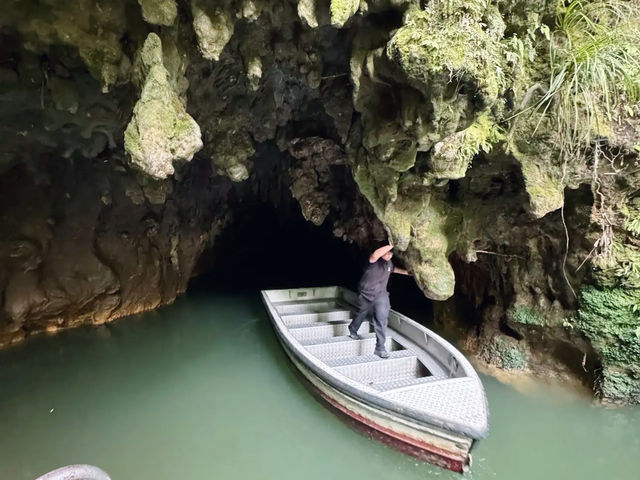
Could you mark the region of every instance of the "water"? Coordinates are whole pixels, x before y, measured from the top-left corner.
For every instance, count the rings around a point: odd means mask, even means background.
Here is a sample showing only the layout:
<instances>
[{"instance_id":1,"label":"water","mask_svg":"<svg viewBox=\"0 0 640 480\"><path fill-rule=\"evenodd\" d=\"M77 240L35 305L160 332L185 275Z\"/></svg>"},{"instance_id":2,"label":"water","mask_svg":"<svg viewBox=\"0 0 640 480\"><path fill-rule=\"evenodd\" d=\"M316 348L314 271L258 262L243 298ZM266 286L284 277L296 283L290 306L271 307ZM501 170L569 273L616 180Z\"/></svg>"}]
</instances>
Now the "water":
<instances>
[{"instance_id":1,"label":"water","mask_svg":"<svg viewBox=\"0 0 640 480\"><path fill-rule=\"evenodd\" d=\"M97 329L87 328L35 339L0 353L0 480L29 480L57 466L79 462L99 465L115 479L307 479L461 479L459 475L419 462L353 431L310 395L298 378L278 344L256 294L207 294L203 291L190 293L171 306ZM466 479L545 480L640 479L640 408L608 410L591 404L588 399L540 386L525 394L491 377L483 376L491 411L491 435L474 450L474 465Z\"/></svg>"}]
</instances>

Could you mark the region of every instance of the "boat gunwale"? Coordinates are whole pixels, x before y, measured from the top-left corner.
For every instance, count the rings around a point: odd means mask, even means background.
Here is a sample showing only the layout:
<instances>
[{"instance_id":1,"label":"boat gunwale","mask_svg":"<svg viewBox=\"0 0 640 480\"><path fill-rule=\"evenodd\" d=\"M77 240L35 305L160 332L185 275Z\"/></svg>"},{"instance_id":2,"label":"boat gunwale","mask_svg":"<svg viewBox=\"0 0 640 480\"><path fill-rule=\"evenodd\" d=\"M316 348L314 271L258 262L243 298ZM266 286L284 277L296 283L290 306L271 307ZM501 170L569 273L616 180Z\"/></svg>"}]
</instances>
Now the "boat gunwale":
<instances>
[{"instance_id":1,"label":"boat gunwale","mask_svg":"<svg viewBox=\"0 0 640 480\"><path fill-rule=\"evenodd\" d=\"M458 361L466 376L441 380L437 382L455 381L464 378L470 378L476 381L482 394L486 416L483 428L479 429L465 424L424 412L385 398L382 393L364 384L353 380L330 367L310 353L289 331L288 327L284 323L274 304L279 302L272 302L267 293L279 290L261 290L262 298L279 338L287 350L298 359L317 376L326 383L347 395L360 399L373 407L378 408L411 421L416 421L477 440L484 438L488 435L488 410L486 394L478 376L468 360L452 345L447 341L427 328L395 310L391 310L400 320L425 333L438 343ZM344 298L344 293L351 295L356 295L349 290L338 286L335 291ZM308 290L314 287L296 289L279 289L282 291ZM332 287L315 287L317 288L334 288ZM350 300L346 299L349 303L354 304Z\"/></svg>"}]
</instances>

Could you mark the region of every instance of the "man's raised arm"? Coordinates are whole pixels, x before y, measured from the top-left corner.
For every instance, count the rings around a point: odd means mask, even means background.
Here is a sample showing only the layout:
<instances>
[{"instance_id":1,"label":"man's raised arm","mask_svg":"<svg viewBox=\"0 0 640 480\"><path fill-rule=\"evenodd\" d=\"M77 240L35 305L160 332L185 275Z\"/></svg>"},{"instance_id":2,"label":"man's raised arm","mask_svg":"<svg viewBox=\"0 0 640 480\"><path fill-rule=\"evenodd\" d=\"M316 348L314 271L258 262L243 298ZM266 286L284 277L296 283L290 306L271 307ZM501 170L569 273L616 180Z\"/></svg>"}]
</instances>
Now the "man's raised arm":
<instances>
[{"instance_id":1,"label":"man's raised arm","mask_svg":"<svg viewBox=\"0 0 640 480\"><path fill-rule=\"evenodd\" d=\"M393 245L391 243L387 245L377 249L370 255L369 260L370 263L374 263L380 258L387 253L393 249Z\"/></svg>"}]
</instances>

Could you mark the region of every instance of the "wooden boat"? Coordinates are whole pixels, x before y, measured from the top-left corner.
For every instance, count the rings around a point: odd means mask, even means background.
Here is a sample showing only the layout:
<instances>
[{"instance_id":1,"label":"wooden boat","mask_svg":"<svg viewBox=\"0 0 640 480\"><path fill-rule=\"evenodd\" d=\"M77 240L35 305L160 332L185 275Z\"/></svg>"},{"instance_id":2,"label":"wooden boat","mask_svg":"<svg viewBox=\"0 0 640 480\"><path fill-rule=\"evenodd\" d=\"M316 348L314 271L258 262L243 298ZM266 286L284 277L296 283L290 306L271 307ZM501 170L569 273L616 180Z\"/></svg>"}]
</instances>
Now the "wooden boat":
<instances>
[{"instance_id":1,"label":"wooden boat","mask_svg":"<svg viewBox=\"0 0 640 480\"><path fill-rule=\"evenodd\" d=\"M261 291L262 297L278 337L290 359L322 398L334 408L356 420L403 450L436 465L458 472L466 471L471 463L471 449L475 442L488 435L488 410L486 396L478 375L464 356L445 340L423 326L394 310L390 311L386 347L390 355L386 360L373 354L376 340L372 324L364 322L359 332L361 339L355 340L348 336L348 326L356 309L357 295L346 288L326 287Z\"/></svg>"}]
</instances>

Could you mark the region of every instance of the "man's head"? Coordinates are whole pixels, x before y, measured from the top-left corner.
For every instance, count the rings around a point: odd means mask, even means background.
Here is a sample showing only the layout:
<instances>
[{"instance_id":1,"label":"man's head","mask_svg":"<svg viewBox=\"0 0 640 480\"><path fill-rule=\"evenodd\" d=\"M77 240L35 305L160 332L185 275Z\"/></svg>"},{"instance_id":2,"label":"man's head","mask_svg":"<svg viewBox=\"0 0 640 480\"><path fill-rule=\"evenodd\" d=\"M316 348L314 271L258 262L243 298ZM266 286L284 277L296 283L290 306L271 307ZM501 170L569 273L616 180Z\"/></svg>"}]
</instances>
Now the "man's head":
<instances>
[{"instance_id":1,"label":"man's head","mask_svg":"<svg viewBox=\"0 0 640 480\"><path fill-rule=\"evenodd\" d=\"M386 261L388 261L393 257L393 253L394 252L390 251L386 253L380 258L382 258Z\"/></svg>"}]
</instances>

